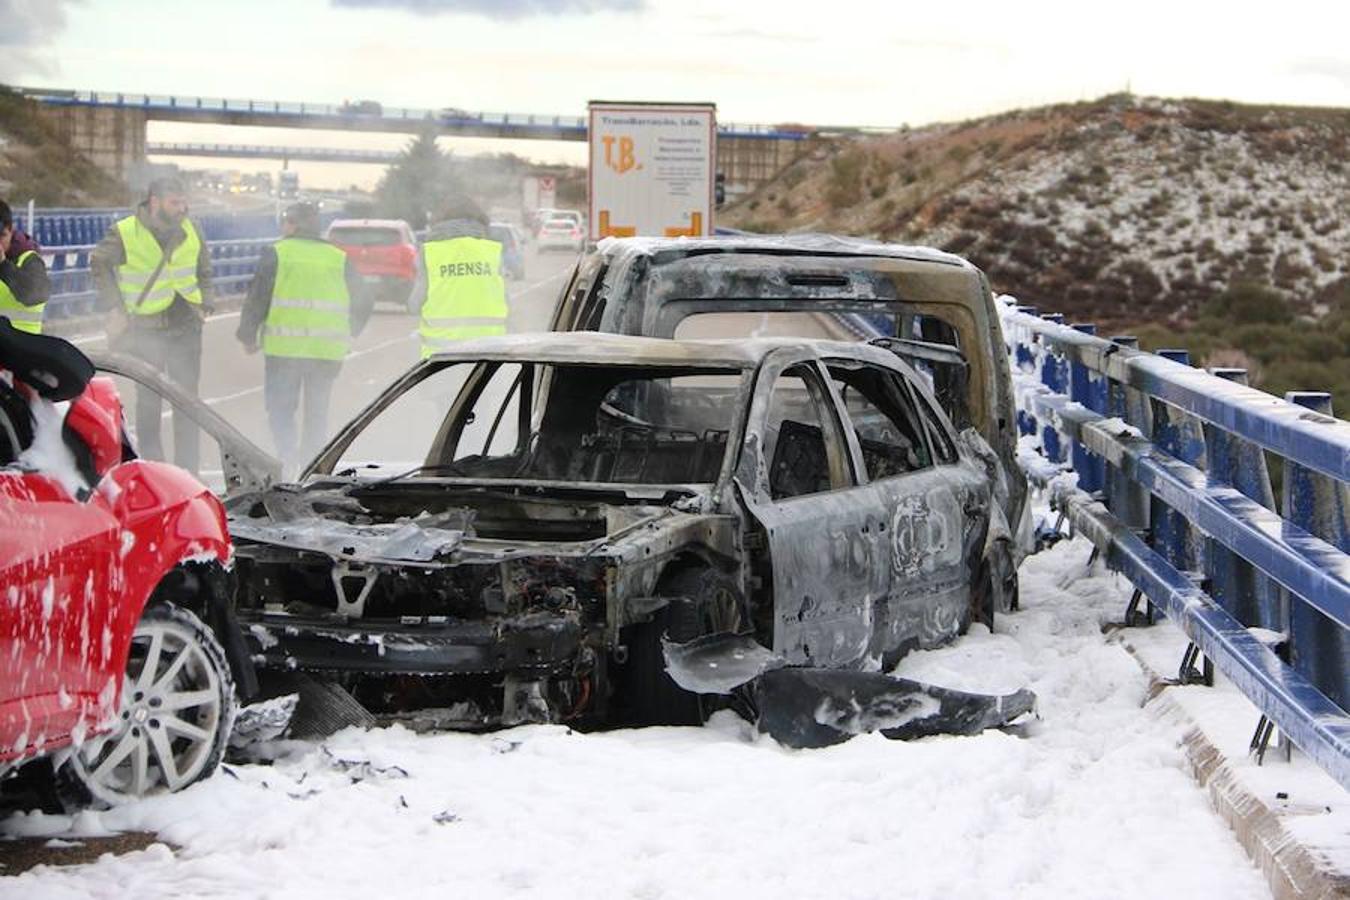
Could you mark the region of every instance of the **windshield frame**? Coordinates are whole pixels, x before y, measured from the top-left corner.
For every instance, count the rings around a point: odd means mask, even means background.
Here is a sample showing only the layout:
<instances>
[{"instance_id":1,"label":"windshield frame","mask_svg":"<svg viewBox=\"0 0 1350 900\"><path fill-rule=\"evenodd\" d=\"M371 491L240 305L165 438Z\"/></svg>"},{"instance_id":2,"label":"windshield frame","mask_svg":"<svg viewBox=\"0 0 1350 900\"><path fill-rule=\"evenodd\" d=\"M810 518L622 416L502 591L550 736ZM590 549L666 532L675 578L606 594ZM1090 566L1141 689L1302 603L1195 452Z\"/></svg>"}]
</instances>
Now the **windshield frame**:
<instances>
[{"instance_id":1,"label":"windshield frame","mask_svg":"<svg viewBox=\"0 0 1350 900\"><path fill-rule=\"evenodd\" d=\"M504 364L520 363L522 379L513 389L520 392L518 415L523 428L529 428L559 369L574 368L651 371L666 369L675 377L704 374L738 374L740 379L735 391L736 409L731 418L716 482L645 482L565 481L537 478L487 478L439 472L425 475L409 474L408 480L481 485L485 483L544 486L565 484L576 489L639 492L670 489L688 493L698 486L711 484L718 495L735 473L744 441L758 366L728 362L658 362L636 358L629 361L588 362L569 360L493 356L473 359L433 357L422 361L394 382L337 433L301 473L298 480L342 478L333 473L348 447L398 399L427 379L448 368L460 365L472 366L431 443L425 450L427 454L453 443L466 425L465 416L495 372ZM388 480L388 473L370 476L372 481ZM367 481L359 475L351 476L357 482Z\"/></svg>"}]
</instances>

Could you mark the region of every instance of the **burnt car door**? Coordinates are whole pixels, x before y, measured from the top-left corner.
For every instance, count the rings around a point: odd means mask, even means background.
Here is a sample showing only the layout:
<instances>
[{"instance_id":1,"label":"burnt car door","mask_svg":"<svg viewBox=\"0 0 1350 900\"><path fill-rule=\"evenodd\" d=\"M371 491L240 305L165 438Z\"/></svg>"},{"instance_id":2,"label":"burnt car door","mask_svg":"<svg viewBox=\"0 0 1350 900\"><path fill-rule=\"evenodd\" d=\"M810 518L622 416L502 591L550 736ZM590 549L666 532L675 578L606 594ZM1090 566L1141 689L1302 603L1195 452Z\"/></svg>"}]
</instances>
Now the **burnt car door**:
<instances>
[{"instance_id":1,"label":"burnt car door","mask_svg":"<svg viewBox=\"0 0 1350 900\"><path fill-rule=\"evenodd\" d=\"M749 511L762 530L770 564L773 599L773 650L793 664L832 667L860 665L874 645L873 624L889 589L889 567L883 564L881 537L887 524L875 489L857 482L854 463L825 374L808 350L788 347L767 357L758 375L737 478Z\"/></svg>"},{"instance_id":2,"label":"burnt car door","mask_svg":"<svg viewBox=\"0 0 1350 900\"><path fill-rule=\"evenodd\" d=\"M258 447L208 404L141 360L113 351L91 351L87 354L98 371L130 382L159 396L176 415L182 415L191 420L208 438L207 446L213 442L219 450L220 468L218 472L202 469L202 482L223 496L260 490L280 479L281 465L278 460ZM118 385L118 392L124 400L136 396L137 392L123 382Z\"/></svg>"},{"instance_id":3,"label":"burnt car door","mask_svg":"<svg viewBox=\"0 0 1350 900\"><path fill-rule=\"evenodd\" d=\"M913 646L931 647L957 634L969 617L972 583L988 525L991 486L985 470L960 459L950 425L937 414L931 401L911 377L901 370L871 362L836 358L824 360L851 436L856 440L866 478L886 509L887 537L884 557L891 576L884 617L877 625L878 650L888 665Z\"/></svg>"}]
</instances>

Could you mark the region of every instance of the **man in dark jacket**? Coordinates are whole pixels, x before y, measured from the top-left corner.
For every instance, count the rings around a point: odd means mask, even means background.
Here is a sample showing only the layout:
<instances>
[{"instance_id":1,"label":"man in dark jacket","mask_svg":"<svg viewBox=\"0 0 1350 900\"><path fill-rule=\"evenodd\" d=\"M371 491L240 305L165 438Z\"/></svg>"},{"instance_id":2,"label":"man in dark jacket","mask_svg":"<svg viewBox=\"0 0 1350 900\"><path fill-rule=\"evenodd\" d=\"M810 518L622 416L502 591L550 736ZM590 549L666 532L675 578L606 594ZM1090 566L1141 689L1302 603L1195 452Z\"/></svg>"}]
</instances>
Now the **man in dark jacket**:
<instances>
[{"instance_id":1,"label":"man in dark jacket","mask_svg":"<svg viewBox=\"0 0 1350 900\"><path fill-rule=\"evenodd\" d=\"M241 313L237 336L251 355L261 347L265 356L264 399L275 447L287 477L294 477L301 463L311 457L327 437L327 416L332 389L350 346L350 338L363 330L371 310L359 275L342 250L320 238L318 210L312 203L299 203L288 208L283 219L283 238L274 245L263 249ZM303 393L302 434L298 436L294 418Z\"/></svg>"},{"instance_id":2,"label":"man in dark jacket","mask_svg":"<svg viewBox=\"0 0 1350 900\"><path fill-rule=\"evenodd\" d=\"M28 235L16 228L11 207L5 202L0 200L0 315L8 318L17 330L35 334L41 334L45 305L50 295L50 283L45 264L39 253L39 246Z\"/></svg>"},{"instance_id":3,"label":"man in dark jacket","mask_svg":"<svg viewBox=\"0 0 1350 900\"><path fill-rule=\"evenodd\" d=\"M109 348L138 357L164 372L181 387L195 395L200 385L203 322L212 310L211 257L197 227L187 217L186 189L180 179L169 177L151 182L146 199L133 214L115 223L91 253L90 266L101 310L106 313ZM136 435L141 456L164 459L161 437L161 398L138 384L136 394ZM174 463L195 474L198 468L200 435L197 426L183 415L173 415Z\"/></svg>"}]
</instances>

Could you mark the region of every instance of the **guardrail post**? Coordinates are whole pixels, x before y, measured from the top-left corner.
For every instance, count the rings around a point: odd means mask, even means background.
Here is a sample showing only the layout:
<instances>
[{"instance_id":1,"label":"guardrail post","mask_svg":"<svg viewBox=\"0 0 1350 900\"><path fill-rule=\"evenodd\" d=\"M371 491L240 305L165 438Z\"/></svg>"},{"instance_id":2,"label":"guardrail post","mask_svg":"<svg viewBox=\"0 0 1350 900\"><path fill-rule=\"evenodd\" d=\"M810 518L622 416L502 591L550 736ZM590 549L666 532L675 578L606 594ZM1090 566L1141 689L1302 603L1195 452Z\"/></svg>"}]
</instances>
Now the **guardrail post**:
<instances>
[{"instance_id":1,"label":"guardrail post","mask_svg":"<svg viewBox=\"0 0 1350 900\"><path fill-rule=\"evenodd\" d=\"M1071 400L1095 412L1106 414L1105 386L1102 379L1096 376L1082 363L1075 361L1069 363L1069 395ZM1076 439L1071 445L1070 459L1073 467L1079 476L1079 486L1089 494L1101 493L1105 485L1104 460L1089 451ZM1075 330L1088 335L1095 335L1097 326L1087 323L1075 323L1071 327Z\"/></svg>"},{"instance_id":2,"label":"guardrail post","mask_svg":"<svg viewBox=\"0 0 1350 900\"><path fill-rule=\"evenodd\" d=\"M1202 572L1203 558L1203 543L1187 519L1156 497L1150 496L1150 518L1154 548L1182 572ZM1162 401L1150 400L1152 409L1153 441L1160 450L1191 466L1203 468L1205 456L1204 433L1200 422L1192 416ZM1190 365L1188 350L1158 350L1158 355L1183 365Z\"/></svg>"},{"instance_id":3,"label":"guardrail post","mask_svg":"<svg viewBox=\"0 0 1350 900\"><path fill-rule=\"evenodd\" d=\"M1295 598L1289 608L1289 639L1292 665L1342 709L1350 711L1350 632L1340 629L1323 614ZM1345 552L1350 552L1350 486L1286 459L1282 487L1282 515L1286 519ZM1332 397L1323 392L1289 392L1286 399L1327 417L1332 417Z\"/></svg>"},{"instance_id":4,"label":"guardrail post","mask_svg":"<svg viewBox=\"0 0 1350 900\"><path fill-rule=\"evenodd\" d=\"M1014 340L1014 366L1019 371L1028 373L1037 371L1037 352L1036 347L1037 335L1024 328L1018 327ZM1016 416L1019 435L1030 436L1038 434L1036 420L1030 409L1022 408L1019 400ZM1036 316L1036 308L1029 306L1016 306L1017 311Z\"/></svg>"},{"instance_id":5,"label":"guardrail post","mask_svg":"<svg viewBox=\"0 0 1350 900\"><path fill-rule=\"evenodd\" d=\"M1055 394L1068 395L1068 375L1067 364L1063 356L1042 341L1041 350L1041 382ZM1041 425L1040 431L1042 450L1045 456L1053 462L1060 463L1066 461L1060 433L1056 429L1053 420L1046 420ZM1056 313L1042 315L1043 320L1056 324L1063 324L1064 315Z\"/></svg>"},{"instance_id":6,"label":"guardrail post","mask_svg":"<svg viewBox=\"0 0 1350 900\"><path fill-rule=\"evenodd\" d=\"M1123 523L1132 528L1143 530L1149 528L1149 492L1137 486L1113 467L1107 466L1107 506ZM1138 430L1147 438L1152 439L1151 417L1147 401L1142 393L1121 383L1107 380L1107 415L1121 419ZM1120 347L1136 349L1139 341L1133 336L1111 336L1110 341Z\"/></svg>"},{"instance_id":7,"label":"guardrail post","mask_svg":"<svg viewBox=\"0 0 1350 900\"><path fill-rule=\"evenodd\" d=\"M1209 540L1206 549L1206 572L1210 579L1211 594L1219 604L1245 626L1284 631L1287 618L1280 609L1279 590L1270 578L1257 572L1252 565L1218 542ZM1205 468L1210 478L1231 485L1248 498L1274 511L1275 504L1263 450L1255 444L1235 436L1219 427L1207 423L1203 426L1206 449ZM1248 383L1245 369L1213 368L1210 374L1244 385Z\"/></svg>"}]
</instances>

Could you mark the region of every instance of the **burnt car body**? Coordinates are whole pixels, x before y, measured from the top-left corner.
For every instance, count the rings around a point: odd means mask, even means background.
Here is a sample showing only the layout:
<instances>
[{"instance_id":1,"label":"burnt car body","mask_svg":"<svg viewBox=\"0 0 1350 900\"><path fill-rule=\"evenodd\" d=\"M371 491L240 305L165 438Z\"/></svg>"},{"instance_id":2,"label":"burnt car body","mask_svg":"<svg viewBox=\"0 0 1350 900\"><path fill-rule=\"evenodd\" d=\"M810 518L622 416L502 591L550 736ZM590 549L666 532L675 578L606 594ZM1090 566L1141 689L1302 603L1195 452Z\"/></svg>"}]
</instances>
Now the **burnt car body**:
<instances>
[{"instance_id":1,"label":"burnt car body","mask_svg":"<svg viewBox=\"0 0 1350 900\"><path fill-rule=\"evenodd\" d=\"M236 551L236 613L264 681L299 670L340 683L376 713L415 705L457 710L449 724L472 727L535 721L697 722L709 707L668 677L661 644L723 634L760 647L780 666L876 672L912 648L939 645L1007 603L1013 539L995 503L998 459L975 429L956 430L917 371L889 350L855 342L799 340L678 341L602 334L544 334L479 340L417 364L339 433L304 473L302 482L237 495L227 503Z\"/></svg>"},{"instance_id":2,"label":"burnt car body","mask_svg":"<svg viewBox=\"0 0 1350 900\"><path fill-rule=\"evenodd\" d=\"M596 331L670 338L703 336L694 326L700 317L746 317L758 334L870 338L905 358L923 374L956 427L974 426L1000 458L999 508L1015 535L1016 562L1034 547L1025 478L1016 461L1016 419L1009 365L993 296L984 273L963 258L932 249L825 235L740 235L698 239L644 238L606 239L579 261L558 301L551 327L555 331ZM724 326L719 336L733 337L736 333ZM954 360L943 348L955 349L961 357Z\"/></svg>"}]
</instances>

